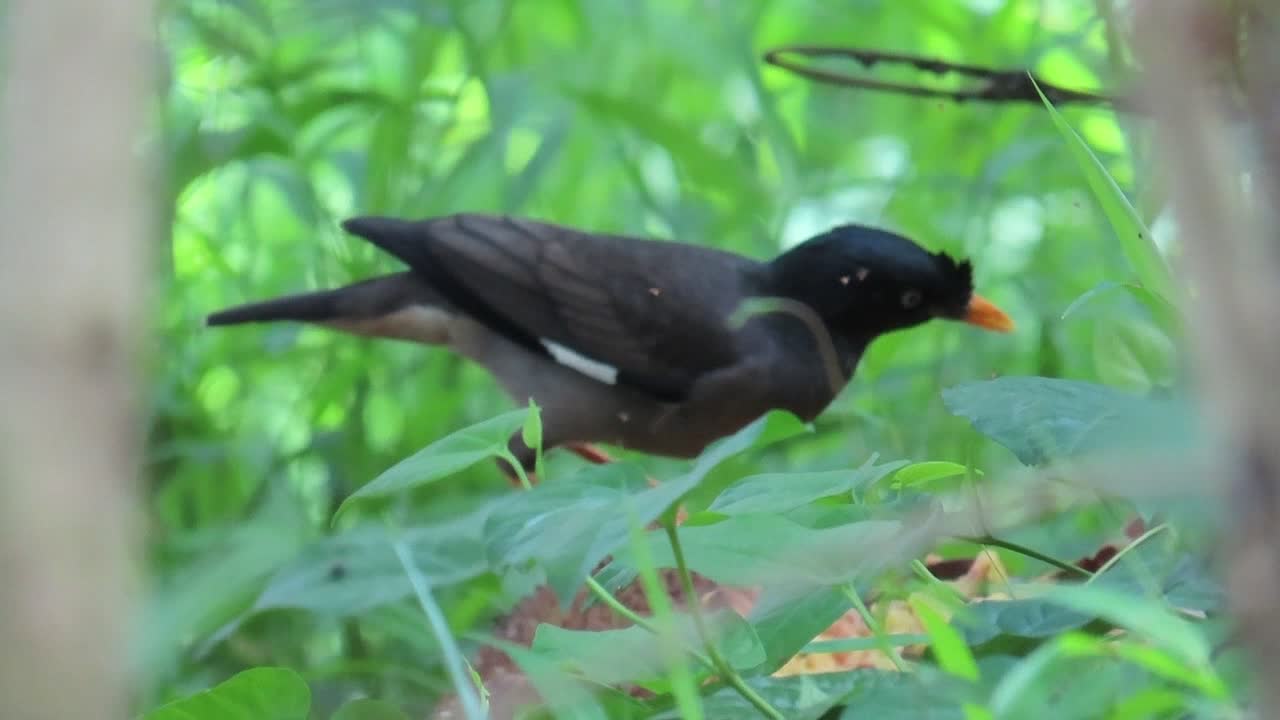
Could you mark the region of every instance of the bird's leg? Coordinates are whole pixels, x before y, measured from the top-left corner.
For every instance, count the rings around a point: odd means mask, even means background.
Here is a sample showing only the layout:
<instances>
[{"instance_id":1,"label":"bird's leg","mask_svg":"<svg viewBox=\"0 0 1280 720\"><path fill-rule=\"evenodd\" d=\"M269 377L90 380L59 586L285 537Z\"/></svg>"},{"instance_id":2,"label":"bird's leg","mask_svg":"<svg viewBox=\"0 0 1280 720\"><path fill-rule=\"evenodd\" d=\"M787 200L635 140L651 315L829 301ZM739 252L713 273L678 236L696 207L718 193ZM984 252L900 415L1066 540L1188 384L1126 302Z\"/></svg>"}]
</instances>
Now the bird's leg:
<instances>
[{"instance_id":1,"label":"bird's leg","mask_svg":"<svg viewBox=\"0 0 1280 720\"><path fill-rule=\"evenodd\" d=\"M595 464L607 464L615 461L613 457L593 444L589 443L570 443L565 446L580 457L589 462Z\"/></svg>"},{"instance_id":2,"label":"bird's leg","mask_svg":"<svg viewBox=\"0 0 1280 720\"><path fill-rule=\"evenodd\" d=\"M569 443L564 446L580 457L594 464L606 464L616 461L613 457L593 444L589 443ZM651 476L646 475L646 480L651 487L657 487L660 483Z\"/></svg>"}]
</instances>

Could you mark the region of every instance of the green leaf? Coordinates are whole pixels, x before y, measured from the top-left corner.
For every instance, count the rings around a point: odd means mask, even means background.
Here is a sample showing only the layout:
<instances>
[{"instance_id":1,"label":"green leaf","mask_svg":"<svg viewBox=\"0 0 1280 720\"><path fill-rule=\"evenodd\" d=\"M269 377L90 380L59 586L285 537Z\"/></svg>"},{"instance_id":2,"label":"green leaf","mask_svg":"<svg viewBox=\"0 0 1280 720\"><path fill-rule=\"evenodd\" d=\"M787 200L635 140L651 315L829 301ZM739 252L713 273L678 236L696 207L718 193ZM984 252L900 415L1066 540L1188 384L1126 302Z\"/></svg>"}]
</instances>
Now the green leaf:
<instances>
[{"instance_id":1,"label":"green leaf","mask_svg":"<svg viewBox=\"0 0 1280 720\"><path fill-rule=\"evenodd\" d=\"M1012 600L988 600L970 604L956 618L955 625L964 635L966 642L971 645L980 645L1000 635L1034 638L1049 637L1087 624L1093 617L1064 608L1040 598L1023 598Z\"/></svg>"},{"instance_id":2,"label":"green leaf","mask_svg":"<svg viewBox=\"0 0 1280 720\"><path fill-rule=\"evenodd\" d=\"M909 602L930 637L932 649L940 667L947 672L959 678L974 681L979 680L979 670L973 655L959 632L938 612L929 603L913 596Z\"/></svg>"},{"instance_id":3,"label":"green leaf","mask_svg":"<svg viewBox=\"0 0 1280 720\"><path fill-rule=\"evenodd\" d=\"M1169 611L1163 602L1137 596L1109 587L1094 584L1086 586L1073 586L1063 585L1048 587L1042 599L1079 612L1103 618L1116 625L1145 636L1155 644L1168 650L1189 664L1201 668L1208 667L1211 649L1208 641L1195 625Z\"/></svg>"},{"instance_id":4,"label":"green leaf","mask_svg":"<svg viewBox=\"0 0 1280 720\"><path fill-rule=\"evenodd\" d=\"M1039 94L1055 126L1065 141L1111 225L1135 275L1141 284L1162 299L1169 300L1176 297L1174 281L1169 268L1155 243L1151 233L1123 192L1085 142L1057 111L1044 95Z\"/></svg>"},{"instance_id":5,"label":"green leaf","mask_svg":"<svg viewBox=\"0 0 1280 720\"><path fill-rule=\"evenodd\" d=\"M614 509L627 498L626 487L645 486L643 469L633 463L618 462L588 468L566 479L541 484L530 491L509 496L495 506L483 527L487 557L492 568L501 573L510 568L524 567L534 563L545 570L548 583L565 603L573 596L585 577L601 559L627 538L626 517L615 514ZM655 519L662 510L653 510L637 522L646 523Z\"/></svg>"},{"instance_id":6,"label":"green leaf","mask_svg":"<svg viewBox=\"0 0 1280 720\"><path fill-rule=\"evenodd\" d=\"M780 585L765 587L749 614L749 618L766 652L765 672L772 672L781 667L806 645L848 611L848 602L838 587L798 588Z\"/></svg>"},{"instance_id":7,"label":"green leaf","mask_svg":"<svg viewBox=\"0 0 1280 720\"><path fill-rule=\"evenodd\" d=\"M738 481L721 492L707 510L729 515L767 511L782 513L825 497L855 492L871 485L905 465L906 461L896 461L874 466L872 457L857 469L806 473L774 473L751 476Z\"/></svg>"},{"instance_id":8,"label":"green leaf","mask_svg":"<svg viewBox=\"0 0 1280 720\"><path fill-rule=\"evenodd\" d=\"M412 588L390 543L399 539L408 546L417 566L436 587L454 584L474 578L487 571L488 565L480 529L488 509L483 509L441 525L399 529L393 532L380 526L361 526L338 535L322 539L304 550L300 556L276 573L254 604L253 611L277 608L299 608L334 616L358 615L376 607L401 600L412 594Z\"/></svg>"},{"instance_id":9,"label":"green leaf","mask_svg":"<svg viewBox=\"0 0 1280 720\"><path fill-rule=\"evenodd\" d=\"M938 481L966 475L969 469L964 465L946 461L927 461L912 464L898 471L894 476L892 483L893 487L902 489L931 490L939 490ZM979 470L975 474L981 474Z\"/></svg>"},{"instance_id":10,"label":"green leaf","mask_svg":"<svg viewBox=\"0 0 1280 720\"><path fill-rule=\"evenodd\" d=\"M1072 457L1103 450L1132 450L1154 448L1186 451L1197 447L1193 418L1186 407L1178 401L1139 397L1101 385L1079 381L1037 377L1003 377L996 380L967 383L943 391L943 401L951 413L968 418L977 430L1012 451L1026 465L1043 465L1054 459Z\"/></svg>"},{"instance_id":11,"label":"green leaf","mask_svg":"<svg viewBox=\"0 0 1280 720\"><path fill-rule=\"evenodd\" d=\"M307 720L311 700L309 687L297 673L285 668L260 667L241 672L213 688L163 706L144 715L142 720L258 720L265 717L274 720Z\"/></svg>"},{"instance_id":12,"label":"green leaf","mask_svg":"<svg viewBox=\"0 0 1280 720\"><path fill-rule=\"evenodd\" d=\"M394 704L381 700L362 698L347 702L332 716L331 720L409 720L409 716Z\"/></svg>"},{"instance_id":13,"label":"green leaf","mask_svg":"<svg viewBox=\"0 0 1280 720\"><path fill-rule=\"evenodd\" d=\"M713 525L681 528L681 540L687 561L691 569L720 583L732 585L794 584L801 587L838 585L881 569L896 558L894 541L900 538L901 525L893 521L868 521L821 529L813 529L772 514L736 515ZM654 561L661 567L674 567L670 549L652 533L650 543Z\"/></svg>"},{"instance_id":14,"label":"green leaf","mask_svg":"<svg viewBox=\"0 0 1280 720\"><path fill-rule=\"evenodd\" d=\"M618 462L588 468L562 481L544 483L527 492L509 496L497 504L485 524L484 535L491 566L498 570L536 563L546 570L548 582L562 602L569 602L588 573L606 556L627 543L631 526L645 527L667 513L720 463L743 451L787 438L806 428L790 414L778 412L766 415L737 433L710 446L699 456L689 474L649 488L642 468L632 463Z\"/></svg>"},{"instance_id":15,"label":"green leaf","mask_svg":"<svg viewBox=\"0 0 1280 720\"><path fill-rule=\"evenodd\" d=\"M662 646L662 639L645 629L633 626L618 630L592 631L567 630L553 625L543 624L537 627L532 649L586 679L605 685L632 683L657 679L664 674L671 649ZM765 651L750 625L733 611L726 610L706 615L708 631L725 659L736 669L744 670L756 667L765 661ZM674 616L676 637L684 638L690 645L680 649L682 653L699 646L696 627L690 615L678 614Z\"/></svg>"},{"instance_id":16,"label":"green leaf","mask_svg":"<svg viewBox=\"0 0 1280 720\"><path fill-rule=\"evenodd\" d=\"M524 425L529 408L522 408L486 420L448 435L393 466L349 496L335 514L335 520L353 503L359 500L404 492L439 480L459 472L478 463L498 456L505 451L511 436Z\"/></svg>"},{"instance_id":17,"label":"green leaf","mask_svg":"<svg viewBox=\"0 0 1280 720\"><path fill-rule=\"evenodd\" d=\"M529 404L529 410L521 430L522 440L526 446L535 450L535 471L540 475L544 474L543 463L543 430L541 414L541 409L531 397Z\"/></svg>"}]
</instances>

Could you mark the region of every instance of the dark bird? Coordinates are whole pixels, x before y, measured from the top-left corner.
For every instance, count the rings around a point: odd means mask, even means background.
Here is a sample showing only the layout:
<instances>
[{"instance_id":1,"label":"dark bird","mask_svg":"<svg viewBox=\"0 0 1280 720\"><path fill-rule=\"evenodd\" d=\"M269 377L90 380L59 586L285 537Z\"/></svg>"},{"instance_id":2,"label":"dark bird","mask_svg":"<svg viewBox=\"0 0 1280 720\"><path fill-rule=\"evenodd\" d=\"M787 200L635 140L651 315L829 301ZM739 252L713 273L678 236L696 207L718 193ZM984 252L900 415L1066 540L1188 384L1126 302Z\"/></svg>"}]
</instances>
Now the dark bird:
<instances>
[{"instance_id":1,"label":"dark bird","mask_svg":"<svg viewBox=\"0 0 1280 720\"><path fill-rule=\"evenodd\" d=\"M518 404L533 399L543 408L544 447L568 446L589 457L588 443L602 442L657 455L687 458L773 409L787 410L808 422L820 414L846 385L866 347L878 336L938 318L962 321L990 330L1009 331L1014 325L1007 315L973 291L971 264L926 250L899 234L857 225L836 226L765 263L724 251L678 243L585 232L543 222L495 215L459 214L417 221L378 217L351 218L342 226L399 259L410 269L335 289L288 296L227 309L208 316L209 326L286 320L312 323L360 335L443 345L485 367ZM535 455L516 434L510 448L529 470Z\"/></svg>"}]
</instances>

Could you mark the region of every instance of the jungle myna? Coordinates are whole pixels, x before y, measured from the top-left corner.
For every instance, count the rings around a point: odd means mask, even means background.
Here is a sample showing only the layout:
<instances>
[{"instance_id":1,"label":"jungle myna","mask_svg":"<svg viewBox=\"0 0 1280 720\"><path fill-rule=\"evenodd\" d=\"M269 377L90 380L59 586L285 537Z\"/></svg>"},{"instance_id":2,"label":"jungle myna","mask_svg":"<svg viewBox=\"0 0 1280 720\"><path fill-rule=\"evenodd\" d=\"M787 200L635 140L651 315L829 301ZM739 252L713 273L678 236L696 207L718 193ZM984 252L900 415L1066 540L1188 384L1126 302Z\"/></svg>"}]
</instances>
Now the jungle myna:
<instances>
[{"instance_id":1,"label":"jungle myna","mask_svg":"<svg viewBox=\"0 0 1280 720\"><path fill-rule=\"evenodd\" d=\"M862 353L877 336L939 318L962 321L998 332L1012 329L1010 317L973 291L971 265L925 249L895 233L856 225L838 226L764 262L707 247L580 231L548 223L497 215L460 214L417 221L370 216L347 220L343 227L398 258L410 269L336 289L295 295L227 309L209 316L208 325L301 320L356 334L441 345L484 366L519 404L534 399L543 410L545 448L603 442L662 456L688 457L773 409L784 409L807 421L821 413L849 380ZM522 463L531 468L533 453L516 434L510 446Z\"/></svg>"}]
</instances>

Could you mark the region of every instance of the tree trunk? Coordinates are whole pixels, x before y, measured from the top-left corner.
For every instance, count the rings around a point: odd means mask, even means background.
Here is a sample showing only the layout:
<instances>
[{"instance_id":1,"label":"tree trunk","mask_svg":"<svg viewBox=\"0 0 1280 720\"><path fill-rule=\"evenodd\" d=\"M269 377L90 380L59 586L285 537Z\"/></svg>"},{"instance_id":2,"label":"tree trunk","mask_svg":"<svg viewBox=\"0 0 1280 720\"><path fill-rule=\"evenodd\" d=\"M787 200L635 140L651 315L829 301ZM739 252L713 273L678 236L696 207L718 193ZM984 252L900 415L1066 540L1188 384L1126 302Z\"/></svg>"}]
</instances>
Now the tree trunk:
<instances>
[{"instance_id":1,"label":"tree trunk","mask_svg":"<svg viewBox=\"0 0 1280 720\"><path fill-rule=\"evenodd\" d=\"M134 372L144 280L145 167L139 147L148 96L150 3L138 0L105 3L82 0L11 0L3 13L5 82L0 88L0 217L4 219L0 250L0 717L10 720L30 718L120 718L128 716L127 613L134 583L131 515L139 462Z\"/></svg>"},{"instance_id":2,"label":"tree trunk","mask_svg":"<svg viewBox=\"0 0 1280 720\"><path fill-rule=\"evenodd\" d=\"M1231 601L1243 637L1256 661L1261 718L1277 717L1280 709L1280 586L1280 242L1277 237L1280 178L1280 19L1270 0L1143 0L1135 17L1136 43L1146 74L1146 92L1155 117L1163 164L1176 209L1188 271L1198 291L1188 305L1196 342L1199 371L1207 408L1226 443L1223 472L1231 508L1229 570Z\"/></svg>"}]
</instances>

